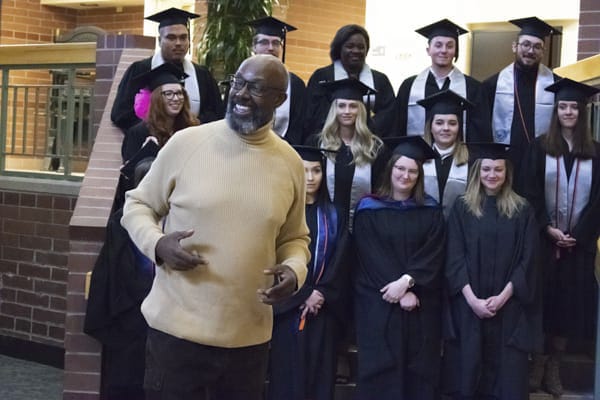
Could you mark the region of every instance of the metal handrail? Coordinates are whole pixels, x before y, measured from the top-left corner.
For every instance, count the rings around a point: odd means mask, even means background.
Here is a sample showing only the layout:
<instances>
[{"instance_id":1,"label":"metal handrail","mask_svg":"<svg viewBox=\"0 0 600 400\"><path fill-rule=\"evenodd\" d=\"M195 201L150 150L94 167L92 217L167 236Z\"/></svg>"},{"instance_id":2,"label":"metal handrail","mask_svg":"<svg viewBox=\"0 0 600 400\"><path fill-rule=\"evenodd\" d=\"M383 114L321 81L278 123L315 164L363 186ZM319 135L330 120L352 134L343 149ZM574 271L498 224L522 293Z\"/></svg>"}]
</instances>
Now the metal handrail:
<instances>
[{"instance_id":1,"label":"metal handrail","mask_svg":"<svg viewBox=\"0 0 600 400\"><path fill-rule=\"evenodd\" d=\"M11 65L1 65L2 85L0 96L0 175L44 177L54 179L81 180L85 171L94 140L93 113L94 83L86 84L76 83L79 70L94 71L95 65L87 63L79 64L72 64ZM28 82L28 74L47 77L48 85L35 82ZM59 72L64 83L53 84L52 79ZM11 78L11 74L24 76L20 79ZM15 83L18 79L23 82Z\"/></svg>"}]
</instances>

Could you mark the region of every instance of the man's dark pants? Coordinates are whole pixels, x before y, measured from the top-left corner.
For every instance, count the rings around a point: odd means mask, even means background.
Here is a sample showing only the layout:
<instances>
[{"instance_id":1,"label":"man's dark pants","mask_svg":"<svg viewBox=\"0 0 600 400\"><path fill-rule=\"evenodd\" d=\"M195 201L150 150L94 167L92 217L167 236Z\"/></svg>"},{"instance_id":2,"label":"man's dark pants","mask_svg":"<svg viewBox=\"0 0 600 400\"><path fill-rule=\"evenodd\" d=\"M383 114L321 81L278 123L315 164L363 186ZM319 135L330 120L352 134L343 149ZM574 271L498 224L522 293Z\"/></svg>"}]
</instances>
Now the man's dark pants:
<instances>
[{"instance_id":1,"label":"man's dark pants","mask_svg":"<svg viewBox=\"0 0 600 400\"><path fill-rule=\"evenodd\" d=\"M240 348L228 348L207 346L177 338L171 335L149 328L146 351L146 368L144 385L147 400L262 400L268 360L268 343Z\"/></svg>"}]
</instances>

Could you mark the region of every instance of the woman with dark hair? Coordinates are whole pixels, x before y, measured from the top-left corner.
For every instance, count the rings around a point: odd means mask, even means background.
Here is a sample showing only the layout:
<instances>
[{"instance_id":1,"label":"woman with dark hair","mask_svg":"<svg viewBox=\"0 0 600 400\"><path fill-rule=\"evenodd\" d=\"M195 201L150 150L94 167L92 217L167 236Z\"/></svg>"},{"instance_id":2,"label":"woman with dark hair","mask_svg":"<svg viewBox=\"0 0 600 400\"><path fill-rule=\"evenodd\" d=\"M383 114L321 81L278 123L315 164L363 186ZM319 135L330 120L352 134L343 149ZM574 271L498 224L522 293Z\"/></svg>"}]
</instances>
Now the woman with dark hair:
<instances>
[{"instance_id":1,"label":"woman with dark hair","mask_svg":"<svg viewBox=\"0 0 600 400\"><path fill-rule=\"evenodd\" d=\"M343 322L345 303L342 298L348 282L348 274L344 272L344 247L347 240L346 215L330 201L324 177L325 159L322 149L305 146L294 146L304 161L307 188L306 193L306 219L310 232L310 246L311 258L305 283L293 297L273 306L274 316L273 334L271 341L268 399L277 400L281 399L298 400L312 399L317 400L333 400L334 396L336 365L336 346Z\"/></svg>"},{"instance_id":2,"label":"woman with dark hair","mask_svg":"<svg viewBox=\"0 0 600 400\"><path fill-rule=\"evenodd\" d=\"M426 109L426 118L424 138L426 142L430 144L439 157L434 160L430 160L424 163L425 191L442 205L445 217L447 217L456 198L464 193L466 188L468 172L468 149L462 139L464 109L472 108L472 103L461 96L450 90L444 90L417 102Z\"/></svg>"},{"instance_id":3,"label":"woman with dark hair","mask_svg":"<svg viewBox=\"0 0 600 400\"><path fill-rule=\"evenodd\" d=\"M422 164L424 160L436 157L432 149L418 136L400 138L384 173L382 184L376 195L364 197L357 206L354 218L353 245L357 252L358 266L353 274L355 313L358 350L358 369L357 398L362 400L423 399L435 399L437 394L440 362L441 326L441 273L443 265L445 244L445 223L441 208L433 198L425 193Z\"/></svg>"},{"instance_id":4,"label":"woman with dark hair","mask_svg":"<svg viewBox=\"0 0 600 400\"><path fill-rule=\"evenodd\" d=\"M367 115L370 120L369 126L375 134L386 137L395 117L388 112L393 106L395 97L393 89L387 76L383 73L370 68L366 62L366 58L370 45L369 36L366 29L356 24L342 26L337 32L330 46L330 57L333 64L317 69L310 78L307 87L307 100L305 130L309 135L320 132L324 124L331 101L329 93L320 86L320 82L339 80L348 78L359 80L367 86L375 89L376 94L372 93L364 97L363 101L367 106Z\"/></svg>"},{"instance_id":5,"label":"woman with dark hair","mask_svg":"<svg viewBox=\"0 0 600 400\"><path fill-rule=\"evenodd\" d=\"M600 233L600 144L592 139L587 110L587 100L600 90L565 78L547 87L546 91L555 92L555 102L549 132L537 138L526 159L525 172L529 174L525 193L535 207L542 239L542 263L544 270L544 326L546 355L534 355L533 368L531 372L531 390L542 388L556 396L560 396L563 390L559 374L560 362L569 338L593 342L596 330L598 289L594 274L594 260L596 252L596 241Z\"/></svg>"},{"instance_id":6,"label":"woman with dark hair","mask_svg":"<svg viewBox=\"0 0 600 400\"><path fill-rule=\"evenodd\" d=\"M445 273L450 314L444 351L444 391L454 399L527 400L529 396L527 379L528 355L533 350L539 333L534 327L539 315L536 265L534 261L537 233L533 210L525 199L516 194L512 188L512 168L507 156L507 145L492 143L468 145L474 161L465 194L456 200L448 220L448 241Z\"/></svg>"}]
</instances>

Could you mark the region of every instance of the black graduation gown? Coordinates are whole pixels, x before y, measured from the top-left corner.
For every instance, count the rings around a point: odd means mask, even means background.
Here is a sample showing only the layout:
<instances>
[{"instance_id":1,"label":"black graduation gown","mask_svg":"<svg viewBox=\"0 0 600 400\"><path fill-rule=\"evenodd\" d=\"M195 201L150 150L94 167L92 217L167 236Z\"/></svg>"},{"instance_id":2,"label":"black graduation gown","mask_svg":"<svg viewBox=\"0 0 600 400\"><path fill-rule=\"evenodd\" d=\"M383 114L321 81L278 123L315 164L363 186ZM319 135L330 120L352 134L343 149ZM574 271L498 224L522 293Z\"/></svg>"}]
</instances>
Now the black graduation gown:
<instances>
[{"instance_id":1,"label":"black graduation gown","mask_svg":"<svg viewBox=\"0 0 600 400\"><path fill-rule=\"evenodd\" d=\"M590 198L571 234L577 241L577 245L569 250L560 250L560 259L556 259L557 250L546 232L546 228L551 222L545 200L545 180L546 154L543 145L546 135L541 135L527 153L525 170L530 171L525 194L535 209L541 237L541 256L544 280L544 332L552 335L577 339L594 339L596 331L598 286L594 276L594 262L597 250L597 240L600 235L600 143L594 142L596 149L596 157L592 159L592 182ZM574 179L574 167L571 167L570 179Z\"/></svg>"},{"instance_id":2,"label":"black graduation gown","mask_svg":"<svg viewBox=\"0 0 600 400\"><path fill-rule=\"evenodd\" d=\"M491 142L492 138L491 121L488 116L489 114L489 105L485 96L480 82L465 74L466 90L466 98L475 104L474 110L467 111L466 131L465 133L467 142ZM407 131L408 104L411 90L413 83L417 75L408 78L403 81L397 93L393 109L395 117L394 124L395 130L399 136L405 136ZM448 78L442 89L439 88L433 74L429 71L425 86L425 94L424 98L449 88L450 81Z\"/></svg>"},{"instance_id":3,"label":"black graduation gown","mask_svg":"<svg viewBox=\"0 0 600 400\"><path fill-rule=\"evenodd\" d=\"M122 158L124 162L129 160L140 150L146 139L150 134L149 128L145 122L142 121L132 127L128 130L127 135L123 140L121 150Z\"/></svg>"},{"instance_id":4,"label":"black graduation gown","mask_svg":"<svg viewBox=\"0 0 600 400\"><path fill-rule=\"evenodd\" d=\"M331 209L337 214L337 240L328 243L329 253L321 278L312 263L315 253L315 246L318 231L317 222L317 204L306 205L306 216L311 240L309 248L311 253L311 262L306 280L302 287L292 298L274 306L274 323L271 343L268 400L304 400L308 398L316 400L333 400L335 384L336 360L336 344L347 313L347 300L346 295L349 284L348 275L346 271L345 250L348 244L348 236L344 212L330 204ZM308 316L303 330L299 332L299 325L301 312L300 307L311 294L314 289L322 293L325 299L324 305L316 316Z\"/></svg>"},{"instance_id":5,"label":"black graduation gown","mask_svg":"<svg viewBox=\"0 0 600 400\"><path fill-rule=\"evenodd\" d=\"M306 138L304 127L304 109L306 88L303 80L295 74L290 72L289 74L290 84L290 105L288 129L284 137L284 139L293 145L298 145L303 144Z\"/></svg>"},{"instance_id":6,"label":"black graduation gown","mask_svg":"<svg viewBox=\"0 0 600 400\"><path fill-rule=\"evenodd\" d=\"M151 287L153 279L152 263L148 259L136 253L135 247L127 232L120 224L122 208L111 215L107 224L105 241L93 270L83 331L98 340L103 346L102 387L107 399L143 399L143 385L146 334L148 327L140 309L141 304Z\"/></svg>"},{"instance_id":7,"label":"black graduation gown","mask_svg":"<svg viewBox=\"0 0 600 400\"><path fill-rule=\"evenodd\" d=\"M113 203L113 212L123 207L125 200L125 193L135 187L135 169L137 164L145 158L152 157L156 157L160 148L154 141L150 141L144 145L143 144L146 138L150 133L144 123L142 122L131 129L132 133L131 138L128 134L124 139L124 143L127 143L126 149L122 147L122 154L128 157L121 169Z\"/></svg>"},{"instance_id":8,"label":"black graduation gown","mask_svg":"<svg viewBox=\"0 0 600 400\"><path fill-rule=\"evenodd\" d=\"M330 93L318 83L324 81L334 81L334 67L332 63L329 66L323 67L316 70L310 78L307 86L305 114L305 131L307 135L317 134L321 131L324 124L331 105ZM371 104L371 113L372 117L369 126L373 133L381 137L390 136L394 136L390 130L393 122L393 117L394 91L388 78L384 73L371 69L373 75L374 89L377 90L375 104Z\"/></svg>"},{"instance_id":9,"label":"black graduation gown","mask_svg":"<svg viewBox=\"0 0 600 400\"><path fill-rule=\"evenodd\" d=\"M352 154L349 146L342 144L337 151L335 161L335 176L334 193L330 193L333 197L333 203L338 207L346 211L346 216L349 216L350 206L352 181L354 176L355 169L355 165L352 161ZM370 192L374 192L380 183L381 175L389 158L391 153L384 145L380 149L379 153L371 165L371 188ZM319 146L319 139L318 135L313 135L307 139L307 145Z\"/></svg>"},{"instance_id":10,"label":"black graduation gown","mask_svg":"<svg viewBox=\"0 0 600 400\"><path fill-rule=\"evenodd\" d=\"M111 111L111 118L112 122L126 133L128 129L141 121L136 115L133 107L135 96L138 92L140 88L131 84L131 80L139 74L147 72L151 70L151 63L152 57L132 63L125 72L119 84L118 89ZM193 63L196 73L200 94L201 107L198 117L201 122L204 123L224 118L224 107L218 87L214 79L206 67Z\"/></svg>"},{"instance_id":11,"label":"black graduation gown","mask_svg":"<svg viewBox=\"0 0 600 400\"><path fill-rule=\"evenodd\" d=\"M371 197L362 199L357 209L354 221L353 243L358 255L358 265L354 274L354 292L355 314L358 348L358 373L357 398L362 400L373 399L382 400L391 399L433 399L439 378L441 327L441 278L445 249L445 224L442 210L432 198L428 197L431 206L414 206L402 209L386 206L379 209L364 209L360 206L369 201ZM383 300L380 289L390 282L399 279L404 273L414 277L415 286L411 289L419 299L421 306L410 312L402 310L398 304L391 304Z\"/></svg>"},{"instance_id":12,"label":"black graduation gown","mask_svg":"<svg viewBox=\"0 0 600 400\"><path fill-rule=\"evenodd\" d=\"M535 88L537 77L537 70L531 71L525 71L515 67L515 79L517 83L517 90L519 94L519 100L523 114L524 123L529 133L529 141L525 132L516 101L514 106L513 119L511 127L511 136L509 154L509 158L514 167L514 171L520 171L522 158L527 152L529 145L535 141L535 128L534 124L535 116ZM499 72L483 81L483 89L489 105L489 119L492 120L494 102ZM516 176L513 188L517 193L523 193L523 187L524 183L520 180L520 176ZM554 75L555 82L561 78L556 75Z\"/></svg>"},{"instance_id":13,"label":"black graduation gown","mask_svg":"<svg viewBox=\"0 0 600 400\"><path fill-rule=\"evenodd\" d=\"M510 400L529 399L527 354L535 349L540 332L538 275L535 266L535 252L537 240L537 230L533 210L528 203L511 219L501 216L496 209L496 198L486 196L483 205L483 217L477 218L469 211L462 197L455 202L448 221L448 245L445 276L447 280L451 318L445 350L443 375L445 391L464 396L493 395L500 400ZM510 280L513 284L514 294L493 318L479 319L467 303L461 291L469 283L477 298L486 298L499 294Z\"/></svg>"}]
</instances>

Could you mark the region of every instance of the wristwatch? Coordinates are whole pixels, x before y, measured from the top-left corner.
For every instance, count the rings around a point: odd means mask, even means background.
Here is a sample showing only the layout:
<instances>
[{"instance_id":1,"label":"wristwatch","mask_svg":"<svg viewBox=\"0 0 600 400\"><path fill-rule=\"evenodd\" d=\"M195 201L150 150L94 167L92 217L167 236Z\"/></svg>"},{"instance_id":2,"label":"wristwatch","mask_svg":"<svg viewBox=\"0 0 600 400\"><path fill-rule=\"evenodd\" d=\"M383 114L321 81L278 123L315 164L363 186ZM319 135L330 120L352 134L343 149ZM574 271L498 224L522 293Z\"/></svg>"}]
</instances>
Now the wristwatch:
<instances>
[{"instance_id":1,"label":"wristwatch","mask_svg":"<svg viewBox=\"0 0 600 400\"><path fill-rule=\"evenodd\" d=\"M407 274L405 276L407 279L408 288L410 288L414 287L415 283L414 279L411 276Z\"/></svg>"}]
</instances>

